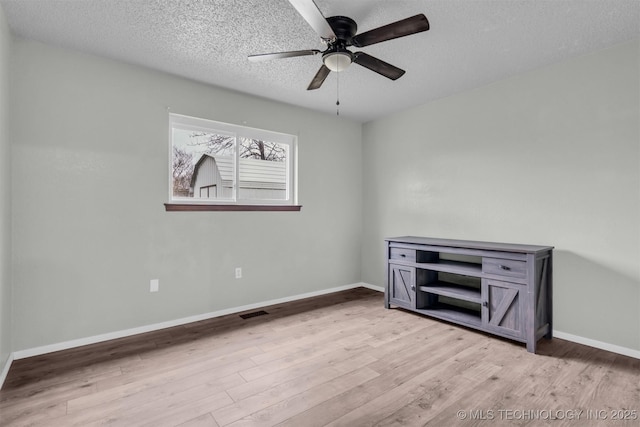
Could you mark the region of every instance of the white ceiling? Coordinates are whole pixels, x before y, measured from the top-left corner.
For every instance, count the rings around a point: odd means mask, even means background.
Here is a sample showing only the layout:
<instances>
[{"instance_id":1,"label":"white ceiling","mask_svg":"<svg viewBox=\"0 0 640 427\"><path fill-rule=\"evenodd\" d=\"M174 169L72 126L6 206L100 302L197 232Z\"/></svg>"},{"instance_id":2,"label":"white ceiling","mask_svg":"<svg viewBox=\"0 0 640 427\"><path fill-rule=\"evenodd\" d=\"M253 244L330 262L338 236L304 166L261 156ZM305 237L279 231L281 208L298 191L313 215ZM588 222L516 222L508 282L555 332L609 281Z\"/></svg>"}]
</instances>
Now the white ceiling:
<instances>
[{"instance_id":1,"label":"white ceiling","mask_svg":"<svg viewBox=\"0 0 640 427\"><path fill-rule=\"evenodd\" d=\"M358 49L406 70L406 74L395 82L354 64L337 78L333 72L319 90L307 91L306 87L321 65L321 56L309 56L254 63L247 61L247 55L282 51L325 48L317 35L287 0L0 0L12 31L20 36L149 67L222 87L334 114L338 84L340 97L340 115L363 122L540 67L636 38L640 36L640 0L315 0L324 16L342 15L354 18L361 32L423 12L430 21L430 31Z\"/></svg>"}]
</instances>

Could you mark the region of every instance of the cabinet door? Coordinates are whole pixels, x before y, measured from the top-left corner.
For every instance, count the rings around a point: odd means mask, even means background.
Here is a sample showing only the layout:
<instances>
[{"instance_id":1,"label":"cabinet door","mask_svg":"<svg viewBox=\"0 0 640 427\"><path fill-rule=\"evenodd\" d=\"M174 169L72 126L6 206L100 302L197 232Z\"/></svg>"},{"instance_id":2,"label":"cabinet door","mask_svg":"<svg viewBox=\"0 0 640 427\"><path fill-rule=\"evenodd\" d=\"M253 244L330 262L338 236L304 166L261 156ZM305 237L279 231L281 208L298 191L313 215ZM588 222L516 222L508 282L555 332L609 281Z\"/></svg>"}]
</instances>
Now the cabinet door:
<instances>
[{"instance_id":1,"label":"cabinet door","mask_svg":"<svg viewBox=\"0 0 640 427\"><path fill-rule=\"evenodd\" d=\"M524 292L525 286L517 284L489 279L482 279L482 319L483 327L489 332L495 333L504 336L516 338L524 338Z\"/></svg>"},{"instance_id":2,"label":"cabinet door","mask_svg":"<svg viewBox=\"0 0 640 427\"><path fill-rule=\"evenodd\" d=\"M416 309L415 300L416 302L416 269L412 267L403 266L389 263L389 303L406 308Z\"/></svg>"}]
</instances>

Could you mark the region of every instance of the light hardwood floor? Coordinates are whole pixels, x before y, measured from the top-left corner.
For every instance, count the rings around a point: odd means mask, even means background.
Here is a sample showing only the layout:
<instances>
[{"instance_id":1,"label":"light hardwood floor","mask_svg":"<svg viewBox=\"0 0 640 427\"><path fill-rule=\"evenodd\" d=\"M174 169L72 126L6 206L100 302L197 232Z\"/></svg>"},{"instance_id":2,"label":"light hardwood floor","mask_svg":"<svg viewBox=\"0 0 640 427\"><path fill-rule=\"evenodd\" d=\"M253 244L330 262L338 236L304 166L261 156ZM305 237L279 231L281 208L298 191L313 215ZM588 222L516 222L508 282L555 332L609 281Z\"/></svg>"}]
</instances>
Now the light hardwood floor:
<instances>
[{"instance_id":1,"label":"light hardwood floor","mask_svg":"<svg viewBox=\"0 0 640 427\"><path fill-rule=\"evenodd\" d=\"M640 426L640 396L640 360L556 339L541 341L537 355L527 353L523 345L396 309L384 310L382 294L362 288L265 308L269 314L244 320L236 314L169 329L22 360L15 361L0 395L0 426L89 426L94 425L147 426L382 426L569 425L573 426L606 425ZM615 421L616 415L636 420Z\"/></svg>"}]
</instances>

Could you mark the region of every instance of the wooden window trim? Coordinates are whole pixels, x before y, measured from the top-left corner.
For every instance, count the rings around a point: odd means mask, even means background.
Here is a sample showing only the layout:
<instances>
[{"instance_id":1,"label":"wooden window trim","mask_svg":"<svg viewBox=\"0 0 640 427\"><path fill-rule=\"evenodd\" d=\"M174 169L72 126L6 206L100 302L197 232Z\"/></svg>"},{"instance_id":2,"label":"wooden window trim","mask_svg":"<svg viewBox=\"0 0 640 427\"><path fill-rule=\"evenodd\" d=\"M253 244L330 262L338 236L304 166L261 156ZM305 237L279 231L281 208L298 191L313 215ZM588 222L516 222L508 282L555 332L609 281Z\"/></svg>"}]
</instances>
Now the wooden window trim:
<instances>
[{"instance_id":1,"label":"wooden window trim","mask_svg":"<svg viewBox=\"0 0 640 427\"><path fill-rule=\"evenodd\" d=\"M300 211L302 207L301 205L245 205L223 204L195 204L165 203L165 210L168 212L202 211Z\"/></svg>"}]
</instances>

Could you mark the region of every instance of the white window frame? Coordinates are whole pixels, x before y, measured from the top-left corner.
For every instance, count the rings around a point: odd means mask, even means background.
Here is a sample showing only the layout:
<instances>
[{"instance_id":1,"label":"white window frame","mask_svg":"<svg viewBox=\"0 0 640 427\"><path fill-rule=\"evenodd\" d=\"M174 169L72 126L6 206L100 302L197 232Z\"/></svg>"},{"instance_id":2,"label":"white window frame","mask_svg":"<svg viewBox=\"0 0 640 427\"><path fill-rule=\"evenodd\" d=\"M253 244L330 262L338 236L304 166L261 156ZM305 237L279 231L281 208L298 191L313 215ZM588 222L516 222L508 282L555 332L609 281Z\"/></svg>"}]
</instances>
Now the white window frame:
<instances>
[{"instance_id":1,"label":"white window frame","mask_svg":"<svg viewBox=\"0 0 640 427\"><path fill-rule=\"evenodd\" d=\"M293 206L297 204L297 136L265 130L172 113L169 113L169 144L168 167L169 192L168 205L175 204L200 206L204 205L237 206ZM191 131L207 132L234 136L236 144L233 157L234 167L234 180L232 194L232 198L226 199L201 199L189 197L178 197L173 194L173 128ZM239 158L237 144L241 137L257 139L287 146L287 156L285 161L286 177L286 197L282 199L242 199L238 197L239 189Z\"/></svg>"}]
</instances>

